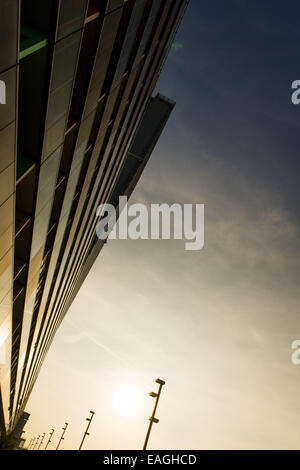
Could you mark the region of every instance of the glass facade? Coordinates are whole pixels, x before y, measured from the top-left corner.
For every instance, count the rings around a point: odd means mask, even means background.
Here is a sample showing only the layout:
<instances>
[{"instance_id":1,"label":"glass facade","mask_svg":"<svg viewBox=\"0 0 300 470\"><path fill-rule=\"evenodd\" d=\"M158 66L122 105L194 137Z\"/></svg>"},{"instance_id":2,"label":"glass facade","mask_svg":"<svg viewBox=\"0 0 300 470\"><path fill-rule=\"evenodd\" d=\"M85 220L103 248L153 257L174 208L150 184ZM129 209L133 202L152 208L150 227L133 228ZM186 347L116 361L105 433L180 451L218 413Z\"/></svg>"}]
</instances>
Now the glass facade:
<instances>
[{"instance_id":1,"label":"glass facade","mask_svg":"<svg viewBox=\"0 0 300 470\"><path fill-rule=\"evenodd\" d=\"M5 426L9 421L10 390L11 376L11 355L13 310L14 266L13 260L14 228L15 219L14 214L15 201L16 169L15 161L16 157L16 118L17 96L18 56L18 44L19 4L17 0L4 0L1 4L0 27L0 79L5 85L5 98L4 103L0 105L0 390L3 408L0 412L0 426Z\"/></svg>"}]
</instances>

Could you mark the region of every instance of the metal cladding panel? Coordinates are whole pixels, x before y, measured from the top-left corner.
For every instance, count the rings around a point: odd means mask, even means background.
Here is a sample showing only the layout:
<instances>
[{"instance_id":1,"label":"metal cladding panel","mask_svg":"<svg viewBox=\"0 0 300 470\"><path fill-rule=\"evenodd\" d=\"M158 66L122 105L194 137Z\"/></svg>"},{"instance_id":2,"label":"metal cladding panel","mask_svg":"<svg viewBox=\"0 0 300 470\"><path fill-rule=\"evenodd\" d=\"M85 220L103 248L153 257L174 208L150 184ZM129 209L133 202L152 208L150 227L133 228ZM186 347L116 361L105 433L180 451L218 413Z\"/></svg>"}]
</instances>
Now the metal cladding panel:
<instances>
[{"instance_id":1,"label":"metal cladding panel","mask_svg":"<svg viewBox=\"0 0 300 470\"><path fill-rule=\"evenodd\" d=\"M18 16L19 0L1 0L0 7L0 72L4 71L17 63L18 59L17 53L18 33Z\"/></svg>"},{"instance_id":2,"label":"metal cladding panel","mask_svg":"<svg viewBox=\"0 0 300 470\"><path fill-rule=\"evenodd\" d=\"M176 103L158 94L156 97L151 99L146 109L140 124L137 130L132 144L127 155L113 192L110 203L117 206L119 196L124 195L130 195L136 184L144 167L154 148L158 138L159 138Z\"/></svg>"},{"instance_id":3,"label":"metal cladding panel","mask_svg":"<svg viewBox=\"0 0 300 470\"><path fill-rule=\"evenodd\" d=\"M157 97L151 100L146 110L141 123L138 129L133 142L130 148L130 153L141 158L145 158L156 142L157 137L161 132L169 116L175 105L174 102L159 95Z\"/></svg>"}]
</instances>

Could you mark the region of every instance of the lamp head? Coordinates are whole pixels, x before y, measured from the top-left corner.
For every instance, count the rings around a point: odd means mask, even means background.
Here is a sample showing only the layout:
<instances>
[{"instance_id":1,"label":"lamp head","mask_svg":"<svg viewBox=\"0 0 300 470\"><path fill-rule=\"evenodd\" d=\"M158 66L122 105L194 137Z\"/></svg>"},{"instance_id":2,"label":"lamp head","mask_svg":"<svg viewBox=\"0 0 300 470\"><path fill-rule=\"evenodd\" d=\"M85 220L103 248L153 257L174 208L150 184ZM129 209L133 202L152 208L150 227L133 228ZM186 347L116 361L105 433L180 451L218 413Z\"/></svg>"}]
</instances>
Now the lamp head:
<instances>
[{"instance_id":1,"label":"lamp head","mask_svg":"<svg viewBox=\"0 0 300 470\"><path fill-rule=\"evenodd\" d=\"M166 382L160 379L156 379L156 383L157 383L162 386L165 385Z\"/></svg>"}]
</instances>

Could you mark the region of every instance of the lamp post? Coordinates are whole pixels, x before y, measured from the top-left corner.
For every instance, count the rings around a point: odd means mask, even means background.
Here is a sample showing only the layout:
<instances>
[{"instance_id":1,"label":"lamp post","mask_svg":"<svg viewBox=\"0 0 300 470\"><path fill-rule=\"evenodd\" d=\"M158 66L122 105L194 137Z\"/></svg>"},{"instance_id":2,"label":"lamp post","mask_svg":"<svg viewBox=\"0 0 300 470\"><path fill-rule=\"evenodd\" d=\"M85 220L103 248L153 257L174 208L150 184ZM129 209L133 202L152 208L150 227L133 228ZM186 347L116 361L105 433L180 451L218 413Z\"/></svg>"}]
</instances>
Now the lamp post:
<instances>
[{"instance_id":1,"label":"lamp post","mask_svg":"<svg viewBox=\"0 0 300 470\"><path fill-rule=\"evenodd\" d=\"M33 448L34 451L38 443L40 436L39 434L37 438L37 439Z\"/></svg>"},{"instance_id":2,"label":"lamp post","mask_svg":"<svg viewBox=\"0 0 300 470\"><path fill-rule=\"evenodd\" d=\"M32 440L31 445L30 443L29 449L31 447L33 450L34 443L36 439L36 438L35 436Z\"/></svg>"},{"instance_id":3,"label":"lamp post","mask_svg":"<svg viewBox=\"0 0 300 470\"><path fill-rule=\"evenodd\" d=\"M42 443L43 443L45 435L47 434L45 433L43 433L42 438L39 444L38 449L39 450Z\"/></svg>"},{"instance_id":4,"label":"lamp post","mask_svg":"<svg viewBox=\"0 0 300 470\"><path fill-rule=\"evenodd\" d=\"M86 436L89 435L89 432L88 432L90 425L95 413L94 411L90 411L91 415L91 417L90 418L86 418L86 419L88 422L88 424L83 436L83 438L80 445L79 450L81 450L83 444Z\"/></svg>"},{"instance_id":5,"label":"lamp post","mask_svg":"<svg viewBox=\"0 0 300 470\"><path fill-rule=\"evenodd\" d=\"M64 435L65 433L69 423L65 422L65 427L62 428L63 432L61 436L57 446L56 449L57 451L59 447L62 440L64 440Z\"/></svg>"},{"instance_id":6,"label":"lamp post","mask_svg":"<svg viewBox=\"0 0 300 470\"><path fill-rule=\"evenodd\" d=\"M159 389L157 393L153 392L150 392L149 395L150 396L156 399L154 409L152 415L149 419L150 421L145 441L144 445L143 450L146 450L147 448L148 441L150 436L153 423L159 423L159 421L155 416L161 392L163 385L165 385L165 381L164 381L160 379L156 379L156 383L160 384L159 385Z\"/></svg>"},{"instance_id":7,"label":"lamp post","mask_svg":"<svg viewBox=\"0 0 300 470\"><path fill-rule=\"evenodd\" d=\"M52 436L54 432L54 429L51 429L51 432L49 434L49 438L47 442L44 450L46 450L48 446L51 441Z\"/></svg>"}]
</instances>

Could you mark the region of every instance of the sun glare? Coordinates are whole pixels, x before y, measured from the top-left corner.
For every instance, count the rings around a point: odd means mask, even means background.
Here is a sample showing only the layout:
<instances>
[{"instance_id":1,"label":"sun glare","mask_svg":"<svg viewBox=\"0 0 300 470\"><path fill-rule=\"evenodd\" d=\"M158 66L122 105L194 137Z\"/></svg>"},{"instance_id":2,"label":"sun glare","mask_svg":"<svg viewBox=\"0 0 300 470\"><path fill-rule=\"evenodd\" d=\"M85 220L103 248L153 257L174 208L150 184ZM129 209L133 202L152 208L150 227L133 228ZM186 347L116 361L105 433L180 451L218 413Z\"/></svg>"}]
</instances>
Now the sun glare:
<instances>
[{"instance_id":1,"label":"sun glare","mask_svg":"<svg viewBox=\"0 0 300 470\"><path fill-rule=\"evenodd\" d=\"M121 384L116 387L113 394L113 403L114 411L119 415L125 417L130 417L136 415L140 411L141 407L141 398L142 396L141 391L136 385L128 384Z\"/></svg>"}]
</instances>

